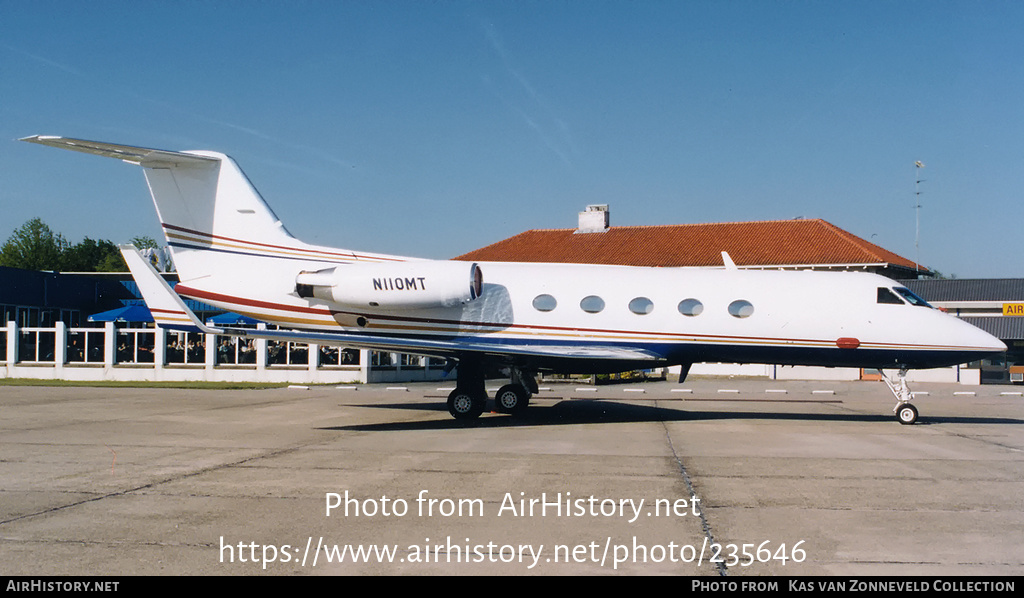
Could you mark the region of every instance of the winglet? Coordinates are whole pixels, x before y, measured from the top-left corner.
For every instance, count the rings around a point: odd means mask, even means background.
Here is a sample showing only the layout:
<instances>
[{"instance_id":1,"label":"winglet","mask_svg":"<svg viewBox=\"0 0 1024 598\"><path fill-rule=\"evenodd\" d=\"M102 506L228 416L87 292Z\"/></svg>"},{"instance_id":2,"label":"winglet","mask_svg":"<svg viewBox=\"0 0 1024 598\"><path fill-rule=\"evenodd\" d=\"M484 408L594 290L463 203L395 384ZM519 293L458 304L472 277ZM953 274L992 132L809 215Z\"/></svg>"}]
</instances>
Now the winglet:
<instances>
[{"instance_id":1,"label":"winglet","mask_svg":"<svg viewBox=\"0 0 1024 598\"><path fill-rule=\"evenodd\" d=\"M722 251L721 253L723 260L724 265L726 270L738 270L736 265L730 256L727 251Z\"/></svg>"},{"instance_id":2,"label":"winglet","mask_svg":"<svg viewBox=\"0 0 1024 598\"><path fill-rule=\"evenodd\" d=\"M146 304L152 313L154 320L160 327L188 331L197 331L214 334L224 333L222 329L210 327L203 324L184 302L133 245L120 245L120 250Z\"/></svg>"}]
</instances>

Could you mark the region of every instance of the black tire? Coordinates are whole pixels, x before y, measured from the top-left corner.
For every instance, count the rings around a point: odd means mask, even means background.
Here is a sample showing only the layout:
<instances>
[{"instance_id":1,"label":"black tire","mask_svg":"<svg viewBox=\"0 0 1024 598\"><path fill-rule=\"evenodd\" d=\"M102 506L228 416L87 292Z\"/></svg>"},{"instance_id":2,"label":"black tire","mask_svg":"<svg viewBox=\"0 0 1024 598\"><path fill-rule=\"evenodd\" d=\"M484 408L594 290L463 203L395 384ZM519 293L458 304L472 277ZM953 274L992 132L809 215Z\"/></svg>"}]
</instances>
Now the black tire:
<instances>
[{"instance_id":1,"label":"black tire","mask_svg":"<svg viewBox=\"0 0 1024 598\"><path fill-rule=\"evenodd\" d=\"M454 418L462 420L476 419L480 416L484 409L486 400L480 397L476 397L473 393L458 388L450 394L447 401L448 410Z\"/></svg>"},{"instance_id":2,"label":"black tire","mask_svg":"<svg viewBox=\"0 0 1024 598\"><path fill-rule=\"evenodd\" d=\"M522 385L516 384L508 384L501 387L495 395L495 402L496 410L501 413L520 414L526 409L529 403L529 393Z\"/></svg>"},{"instance_id":3,"label":"black tire","mask_svg":"<svg viewBox=\"0 0 1024 598\"><path fill-rule=\"evenodd\" d=\"M900 423L904 425L912 425L918 420L918 411L912 404L904 404L897 409L897 417Z\"/></svg>"}]
</instances>

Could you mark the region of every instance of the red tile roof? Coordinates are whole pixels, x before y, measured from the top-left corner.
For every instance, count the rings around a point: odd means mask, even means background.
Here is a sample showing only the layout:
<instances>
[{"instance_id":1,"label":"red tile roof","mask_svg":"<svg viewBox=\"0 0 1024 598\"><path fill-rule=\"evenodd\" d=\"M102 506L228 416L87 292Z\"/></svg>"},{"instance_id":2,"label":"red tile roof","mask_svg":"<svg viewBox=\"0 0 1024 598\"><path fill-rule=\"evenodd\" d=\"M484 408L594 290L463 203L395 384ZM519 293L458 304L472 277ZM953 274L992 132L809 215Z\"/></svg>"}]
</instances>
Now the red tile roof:
<instances>
[{"instance_id":1,"label":"red tile roof","mask_svg":"<svg viewBox=\"0 0 1024 598\"><path fill-rule=\"evenodd\" d=\"M611 227L606 232L576 233L576 229L549 229L531 230L455 258L459 260L490 261L586 263L649 266L722 266L721 251L727 251L737 266L846 265L892 265L915 269L913 262L819 219L799 220L649 226Z\"/></svg>"}]
</instances>

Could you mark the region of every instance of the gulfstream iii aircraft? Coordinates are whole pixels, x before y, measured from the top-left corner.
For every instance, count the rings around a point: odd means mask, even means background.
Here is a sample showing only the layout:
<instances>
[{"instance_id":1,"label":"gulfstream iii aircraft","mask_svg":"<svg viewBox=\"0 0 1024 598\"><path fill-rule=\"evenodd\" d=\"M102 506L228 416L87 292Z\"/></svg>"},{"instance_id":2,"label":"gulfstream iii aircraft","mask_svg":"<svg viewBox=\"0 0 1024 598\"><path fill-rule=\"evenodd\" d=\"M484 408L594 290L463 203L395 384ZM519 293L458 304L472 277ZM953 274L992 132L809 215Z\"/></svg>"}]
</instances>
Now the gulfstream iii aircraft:
<instances>
[{"instance_id":1,"label":"gulfstream iii aircraft","mask_svg":"<svg viewBox=\"0 0 1024 598\"><path fill-rule=\"evenodd\" d=\"M540 372L605 373L680 365L683 380L694 362L722 362L897 369L898 378L885 378L896 399L897 420L908 425L918 417L905 377L908 369L950 366L1005 351L1005 344L979 329L935 309L887 277L865 273L804 271L741 270L723 253L724 268L661 268L571 264L485 263L417 259L310 245L291 236L231 158L212 151L166 151L58 137L32 136L25 141L119 159L142 167L181 281L173 291L131 246L122 251L157 324L169 328L401 352L444 358L457 367L457 383L446 404L454 418L477 418L486 407L485 373L498 369L508 372L509 380L494 396L497 411L517 413L526 408ZM184 304L178 294L277 325L277 331L206 327Z\"/></svg>"}]
</instances>

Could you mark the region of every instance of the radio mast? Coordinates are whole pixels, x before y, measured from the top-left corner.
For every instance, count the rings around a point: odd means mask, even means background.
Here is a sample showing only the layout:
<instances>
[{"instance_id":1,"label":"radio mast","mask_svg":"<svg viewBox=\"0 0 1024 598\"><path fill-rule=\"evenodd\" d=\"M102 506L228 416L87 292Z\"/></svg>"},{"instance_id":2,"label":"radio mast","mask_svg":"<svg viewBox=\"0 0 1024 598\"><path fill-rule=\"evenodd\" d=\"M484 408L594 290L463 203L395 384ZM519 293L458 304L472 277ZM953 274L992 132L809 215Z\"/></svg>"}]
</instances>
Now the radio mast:
<instances>
[{"instance_id":1,"label":"radio mast","mask_svg":"<svg viewBox=\"0 0 1024 598\"><path fill-rule=\"evenodd\" d=\"M920 211L921 207L919 184L924 181L921 177L921 170L926 166L920 161L915 161L915 216L915 269L919 274L920 268L919 252L920 230Z\"/></svg>"}]
</instances>

